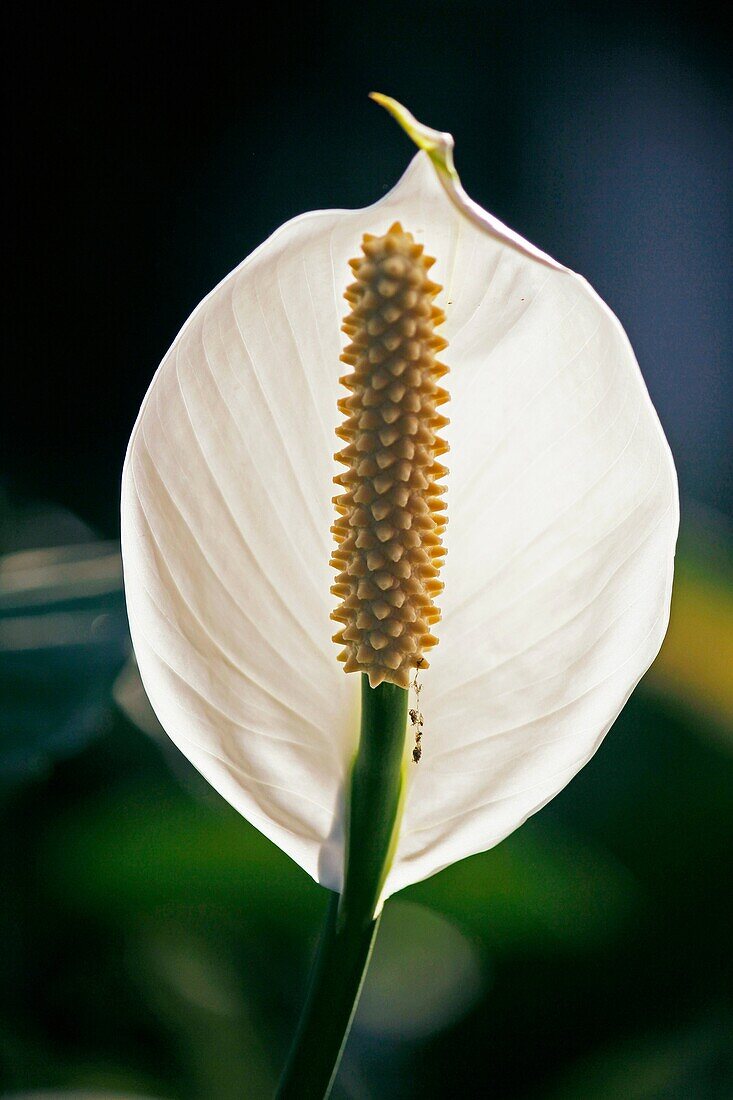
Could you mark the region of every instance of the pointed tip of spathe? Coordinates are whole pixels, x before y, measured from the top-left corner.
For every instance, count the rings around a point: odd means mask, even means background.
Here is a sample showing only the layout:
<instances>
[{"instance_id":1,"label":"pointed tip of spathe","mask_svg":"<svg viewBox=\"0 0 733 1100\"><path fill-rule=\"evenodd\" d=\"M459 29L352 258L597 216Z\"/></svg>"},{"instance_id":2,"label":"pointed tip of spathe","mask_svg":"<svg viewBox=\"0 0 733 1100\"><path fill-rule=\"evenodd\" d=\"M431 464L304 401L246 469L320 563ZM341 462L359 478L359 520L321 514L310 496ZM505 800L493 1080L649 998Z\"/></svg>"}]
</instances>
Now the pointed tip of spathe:
<instances>
[{"instance_id":1,"label":"pointed tip of spathe","mask_svg":"<svg viewBox=\"0 0 733 1100\"><path fill-rule=\"evenodd\" d=\"M369 97L390 113L419 149L426 151L440 173L455 179L456 175L453 160L454 139L450 133L438 131L419 122L406 107L394 98L378 92L370 92Z\"/></svg>"},{"instance_id":2,"label":"pointed tip of spathe","mask_svg":"<svg viewBox=\"0 0 733 1100\"><path fill-rule=\"evenodd\" d=\"M391 98L381 93L373 91L369 93L369 98L378 103L385 106L385 102Z\"/></svg>"}]
</instances>

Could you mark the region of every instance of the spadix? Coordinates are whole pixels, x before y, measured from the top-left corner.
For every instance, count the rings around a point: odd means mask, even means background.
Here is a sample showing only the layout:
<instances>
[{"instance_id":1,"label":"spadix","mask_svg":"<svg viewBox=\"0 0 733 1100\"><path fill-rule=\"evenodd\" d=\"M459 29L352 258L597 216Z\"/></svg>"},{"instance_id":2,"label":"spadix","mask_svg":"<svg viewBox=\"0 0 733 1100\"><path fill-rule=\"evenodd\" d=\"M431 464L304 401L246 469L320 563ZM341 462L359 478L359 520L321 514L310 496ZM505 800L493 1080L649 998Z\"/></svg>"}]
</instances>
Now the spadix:
<instances>
[{"instance_id":1,"label":"spadix","mask_svg":"<svg viewBox=\"0 0 733 1100\"><path fill-rule=\"evenodd\" d=\"M363 256L350 262L356 278L344 295L353 307L342 328L352 340L340 358L354 369L340 380L351 393L338 404L346 419L336 432L349 444L335 456L347 468L334 479L344 491L333 500L340 515L333 529L338 546L331 559L338 573L332 592L342 599L332 618L344 625L333 640L344 647L339 656L346 672L364 672L373 688L385 680L407 689L412 668L428 668L425 653L437 642L430 628L440 617L433 598L443 589L437 575L445 552L441 537L445 527L443 486L437 482L447 471L436 459L449 448L437 433L449 422L437 409L448 400L448 393L437 383L449 370L434 357L447 344L434 330L446 317L432 302L441 289L426 274L434 262L397 222L382 237L364 236Z\"/></svg>"}]
</instances>

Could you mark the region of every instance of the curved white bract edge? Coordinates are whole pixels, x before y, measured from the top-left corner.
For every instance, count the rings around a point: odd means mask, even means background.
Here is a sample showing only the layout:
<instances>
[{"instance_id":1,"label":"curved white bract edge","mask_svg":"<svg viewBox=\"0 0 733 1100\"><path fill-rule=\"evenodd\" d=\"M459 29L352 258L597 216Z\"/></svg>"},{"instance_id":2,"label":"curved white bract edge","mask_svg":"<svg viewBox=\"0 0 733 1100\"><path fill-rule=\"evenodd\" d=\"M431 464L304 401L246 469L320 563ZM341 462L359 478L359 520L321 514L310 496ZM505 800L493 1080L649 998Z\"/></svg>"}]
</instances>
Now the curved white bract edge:
<instances>
[{"instance_id":1,"label":"curved white bract edge","mask_svg":"<svg viewBox=\"0 0 733 1100\"><path fill-rule=\"evenodd\" d=\"M469 213L441 185L426 154L419 152L394 190L367 210L311 212L282 226L195 309L155 374L132 435L123 473L122 530L125 579L133 642L146 690L160 721L178 746L224 797L325 887L341 888L345 782L358 737L358 676L344 676L332 641L329 555L341 348L348 266L364 232L381 233L397 219L436 257L449 365L448 548L439 639L424 679L425 738L422 762L409 770L409 789L397 852L383 896L497 842L553 796L590 757L660 646L667 624L678 511L674 465L630 347L618 322L587 284L476 208Z\"/></svg>"}]
</instances>

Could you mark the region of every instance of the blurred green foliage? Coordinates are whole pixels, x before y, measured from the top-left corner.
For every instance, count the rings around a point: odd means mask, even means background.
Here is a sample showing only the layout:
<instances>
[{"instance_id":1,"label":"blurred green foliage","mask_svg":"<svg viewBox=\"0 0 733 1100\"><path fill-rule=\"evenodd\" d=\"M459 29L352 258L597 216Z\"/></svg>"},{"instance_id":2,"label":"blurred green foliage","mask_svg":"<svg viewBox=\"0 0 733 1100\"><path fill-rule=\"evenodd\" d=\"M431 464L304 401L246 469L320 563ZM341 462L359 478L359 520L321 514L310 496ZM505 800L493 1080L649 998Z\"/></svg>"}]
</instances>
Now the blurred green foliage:
<instances>
[{"instance_id":1,"label":"blurred green foliage","mask_svg":"<svg viewBox=\"0 0 733 1100\"><path fill-rule=\"evenodd\" d=\"M102 733L111 708L111 687L129 652L119 550L117 544L95 541L91 530L69 513L60 509L15 502L0 495L0 703L0 789L28 778L39 778L55 760Z\"/></svg>"},{"instance_id":2,"label":"blurred green foliage","mask_svg":"<svg viewBox=\"0 0 733 1100\"><path fill-rule=\"evenodd\" d=\"M270 1096L295 1023L326 894L206 786L159 731L129 659L117 549L57 510L12 508L5 502L0 570L0 811L3 815L0 1016L0 1076L5 1094L229 1100ZM721 1100L733 1091L728 894L733 768L730 639L729 535L720 525L690 520L683 543L671 629L664 651L596 757L562 795L499 847L414 886L388 904L375 956L335 1094L338 1098L492 1096L533 1100Z\"/></svg>"}]
</instances>

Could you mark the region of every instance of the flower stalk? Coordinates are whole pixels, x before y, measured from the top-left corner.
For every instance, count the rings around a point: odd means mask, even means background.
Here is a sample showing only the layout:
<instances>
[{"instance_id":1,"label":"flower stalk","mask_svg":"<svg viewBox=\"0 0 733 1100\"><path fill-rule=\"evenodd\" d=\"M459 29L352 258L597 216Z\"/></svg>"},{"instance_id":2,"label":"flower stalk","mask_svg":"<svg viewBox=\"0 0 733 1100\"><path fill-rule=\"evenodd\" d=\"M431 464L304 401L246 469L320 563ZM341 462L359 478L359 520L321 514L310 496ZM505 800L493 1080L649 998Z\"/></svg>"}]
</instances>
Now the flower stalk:
<instances>
[{"instance_id":1,"label":"flower stalk","mask_svg":"<svg viewBox=\"0 0 733 1100\"><path fill-rule=\"evenodd\" d=\"M345 884L341 896L332 893L303 1011L290 1057L278 1090L278 1100L319 1100L329 1095L353 1019L379 923L378 905L398 834L404 794L408 691L386 681L371 689L367 675L361 675L362 702L360 740L351 775L347 817Z\"/></svg>"}]
</instances>

